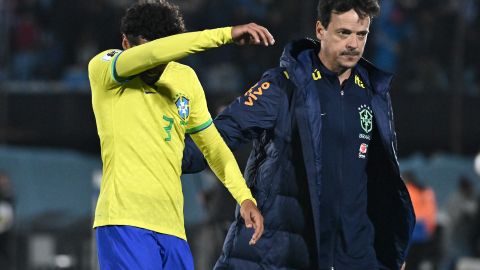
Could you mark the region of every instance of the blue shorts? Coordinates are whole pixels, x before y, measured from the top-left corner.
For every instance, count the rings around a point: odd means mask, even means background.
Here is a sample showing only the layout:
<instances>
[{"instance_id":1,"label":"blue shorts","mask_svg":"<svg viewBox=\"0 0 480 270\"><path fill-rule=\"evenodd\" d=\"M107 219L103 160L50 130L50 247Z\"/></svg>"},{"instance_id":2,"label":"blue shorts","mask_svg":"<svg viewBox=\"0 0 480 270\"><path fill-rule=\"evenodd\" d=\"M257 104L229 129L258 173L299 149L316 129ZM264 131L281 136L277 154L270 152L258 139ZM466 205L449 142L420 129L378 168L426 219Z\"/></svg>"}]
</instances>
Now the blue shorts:
<instances>
[{"instance_id":1,"label":"blue shorts","mask_svg":"<svg viewBox=\"0 0 480 270\"><path fill-rule=\"evenodd\" d=\"M194 270L193 258L187 242L181 238L131 226L104 226L96 228L96 236L99 265L101 270L162 270L167 269L190 270Z\"/></svg>"}]
</instances>

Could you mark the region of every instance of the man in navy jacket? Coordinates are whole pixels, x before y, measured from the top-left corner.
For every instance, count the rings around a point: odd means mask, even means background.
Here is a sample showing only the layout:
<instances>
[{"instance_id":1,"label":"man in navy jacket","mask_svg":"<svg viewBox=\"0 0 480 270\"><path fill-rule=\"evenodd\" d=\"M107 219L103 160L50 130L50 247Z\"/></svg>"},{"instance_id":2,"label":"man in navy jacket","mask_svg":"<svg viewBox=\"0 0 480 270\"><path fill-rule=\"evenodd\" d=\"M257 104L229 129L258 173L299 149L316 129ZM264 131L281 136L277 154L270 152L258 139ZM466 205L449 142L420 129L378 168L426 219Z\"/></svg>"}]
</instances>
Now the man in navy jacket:
<instances>
[{"instance_id":1,"label":"man in navy jacket","mask_svg":"<svg viewBox=\"0 0 480 270\"><path fill-rule=\"evenodd\" d=\"M379 11L378 0L319 0L316 28L317 41L306 39L293 42L287 45L280 60L280 67L267 71L257 83L216 118L215 124L230 148L235 149L253 139L253 148L244 175L264 216L265 231L261 239L253 248L246 245L253 232L244 226L238 212L226 238L222 253L214 268L219 269L325 269L346 270L403 269L415 219L409 195L400 177L396 151L396 139L389 91L392 75L379 70L362 58L371 20ZM206 166L200 153L191 142L187 142L183 166L184 172L198 171Z\"/></svg>"}]
</instances>

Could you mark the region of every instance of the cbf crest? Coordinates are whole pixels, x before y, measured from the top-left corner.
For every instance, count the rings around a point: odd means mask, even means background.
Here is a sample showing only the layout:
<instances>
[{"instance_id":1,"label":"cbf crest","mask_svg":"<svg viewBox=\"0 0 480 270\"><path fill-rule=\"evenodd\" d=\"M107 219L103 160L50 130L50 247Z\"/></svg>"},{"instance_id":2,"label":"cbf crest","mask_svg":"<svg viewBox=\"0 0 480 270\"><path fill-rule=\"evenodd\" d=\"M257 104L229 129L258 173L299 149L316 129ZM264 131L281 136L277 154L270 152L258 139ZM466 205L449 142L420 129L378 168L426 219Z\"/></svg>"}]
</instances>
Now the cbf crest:
<instances>
[{"instance_id":1,"label":"cbf crest","mask_svg":"<svg viewBox=\"0 0 480 270\"><path fill-rule=\"evenodd\" d=\"M179 96L176 101L175 103L178 111L178 113L181 119L185 122L187 121L190 113L190 103L189 99L184 96Z\"/></svg>"},{"instance_id":2,"label":"cbf crest","mask_svg":"<svg viewBox=\"0 0 480 270\"><path fill-rule=\"evenodd\" d=\"M373 113L370 107L366 105L362 105L357 109L359 110L360 122L362 129L367 133L371 132L371 131L373 127Z\"/></svg>"}]
</instances>

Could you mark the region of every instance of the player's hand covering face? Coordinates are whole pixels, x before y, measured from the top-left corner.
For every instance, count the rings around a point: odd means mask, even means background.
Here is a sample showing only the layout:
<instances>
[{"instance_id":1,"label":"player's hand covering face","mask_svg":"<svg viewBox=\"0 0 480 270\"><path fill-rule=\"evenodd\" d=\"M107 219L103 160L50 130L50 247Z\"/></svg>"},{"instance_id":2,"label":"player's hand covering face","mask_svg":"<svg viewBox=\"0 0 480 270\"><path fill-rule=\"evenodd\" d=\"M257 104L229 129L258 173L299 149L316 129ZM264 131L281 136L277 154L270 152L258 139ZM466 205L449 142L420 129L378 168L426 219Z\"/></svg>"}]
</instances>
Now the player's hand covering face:
<instances>
[{"instance_id":1,"label":"player's hand covering face","mask_svg":"<svg viewBox=\"0 0 480 270\"><path fill-rule=\"evenodd\" d=\"M275 41L273 37L270 33L265 27L252 23L243 25L235 26L232 29L232 38L236 44L241 45L262 45L266 46L273 45Z\"/></svg>"},{"instance_id":2,"label":"player's hand covering face","mask_svg":"<svg viewBox=\"0 0 480 270\"><path fill-rule=\"evenodd\" d=\"M245 200L241 205L240 213L245 222L246 228L254 228L254 233L249 243L251 245L255 245L262 235L264 230L263 217L258 209L254 203L250 200Z\"/></svg>"}]
</instances>

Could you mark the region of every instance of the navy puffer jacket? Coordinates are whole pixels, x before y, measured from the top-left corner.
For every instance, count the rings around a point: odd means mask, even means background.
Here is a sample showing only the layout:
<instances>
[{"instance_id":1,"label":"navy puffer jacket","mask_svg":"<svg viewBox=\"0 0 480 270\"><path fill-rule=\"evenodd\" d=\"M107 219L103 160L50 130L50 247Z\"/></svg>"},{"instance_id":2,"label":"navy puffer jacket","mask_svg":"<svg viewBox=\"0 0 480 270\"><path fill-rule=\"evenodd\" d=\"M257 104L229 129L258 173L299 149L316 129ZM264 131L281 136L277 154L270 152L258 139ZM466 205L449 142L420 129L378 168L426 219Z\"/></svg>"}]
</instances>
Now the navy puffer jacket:
<instances>
[{"instance_id":1,"label":"navy puffer jacket","mask_svg":"<svg viewBox=\"0 0 480 270\"><path fill-rule=\"evenodd\" d=\"M321 212L319 211L321 178L321 140L322 124L320 114L318 91L314 89L312 64L306 56L320 47L316 41L305 39L287 44L281 59L280 67L267 71L259 82L235 101L215 119L215 125L230 148L234 149L253 139L253 147L244 176L258 203L259 208L264 216L265 233L255 246L248 245L253 230L246 229L237 207L236 218L229 230L222 253L214 269L319 269L317 263ZM396 139L389 90L392 76L379 70L365 60L361 60L359 64L372 85L372 107L376 122L372 141L369 147L369 156L367 168L368 180L368 215L375 228L375 249L381 269L399 270L405 259L415 219L409 195L401 179L396 154ZM206 167L201 154L191 141L187 141L183 166L184 172L194 172Z\"/></svg>"}]
</instances>

